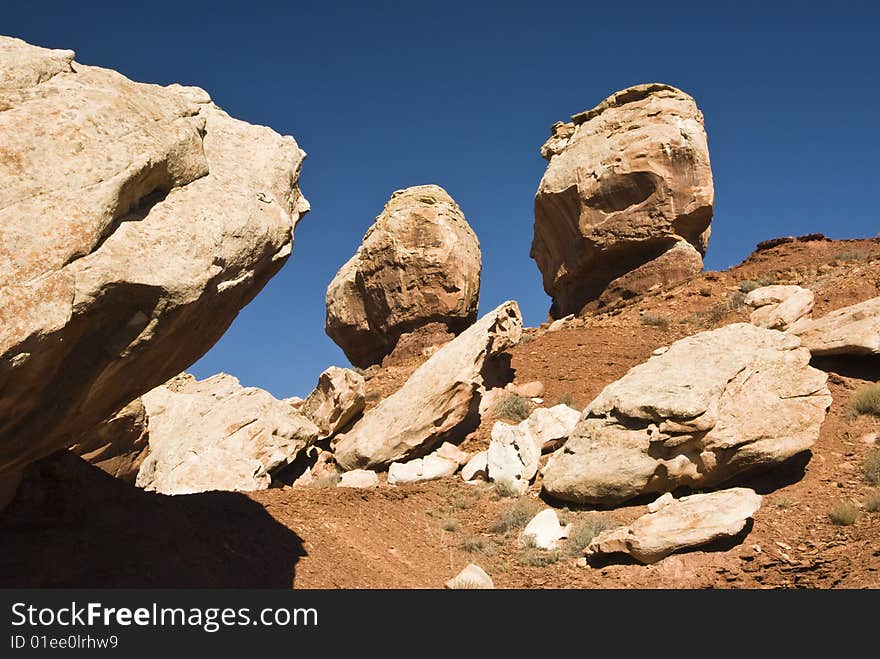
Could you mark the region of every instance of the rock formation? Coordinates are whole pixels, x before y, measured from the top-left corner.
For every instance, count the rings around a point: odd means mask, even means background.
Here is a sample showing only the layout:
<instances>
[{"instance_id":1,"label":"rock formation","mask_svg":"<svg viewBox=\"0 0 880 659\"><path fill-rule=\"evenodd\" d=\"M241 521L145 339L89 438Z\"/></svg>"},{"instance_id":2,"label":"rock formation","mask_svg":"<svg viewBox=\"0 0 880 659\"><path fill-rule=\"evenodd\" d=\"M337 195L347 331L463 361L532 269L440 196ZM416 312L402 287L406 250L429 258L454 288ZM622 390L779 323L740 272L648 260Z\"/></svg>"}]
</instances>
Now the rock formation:
<instances>
[{"instance_id":1,"label":"rock formation","mask_svg":"<svg viewBox=\"0 0 880 659\"><path fill-rule=\"evenodd\" d=\"M194 362L216 342L239 312L280 268L291 253L294 225L309 208L296 183L305 154L292 138L230 118L199 88L134 83L114 71L75 63L74 52L39 48L13 38L0 38L0 272L0 489L28 462L72 444L138 396L159 385Z\"/></svg>"},{"instance_id":2,"label":"rock formation","mask_svg":"<svg viewBox=\"0 0 880 659\"><path fill-rule=\"evenodd\" d=\"M750 322L757 326L784 331L801 318L810 314L814 305L814 295L812 291L795 285L772 285L758 288L748 293L744 301L746 305L755 309L750 316Z\"/></svg>"},{"instance_id":3,"label":"rock formation","mask_svg":"<svg viewBox=\"0 0 880 659\"><path fill-rule=\"evenodd\" d=\"M411 352L428 351L433 345L447 341L473 323L477 313L480 283L481 258L478 240L457 204L443 189L435 185L423 185L395 192L366 234L357 252L339 271L327 289L325 331L342 349L354 366L365 367L378 363L395 348L402 336L406 335L407 350Z\"/></svg>"},{"instance_id":4,"label":"rock formation","mask_svg":"<svg viewBox=\"0 0 880 659\"><path fill-rule=\"evenodd\" d=\"M714 200L713 182L703 118L693 99L682 91L664 84L645 84L619 91L591 110L572 116L573 123L557 123L541 152L550 162L536 194L534 236L531 252L543 276L544 289L554 300L549 314L554 318L579 313L586 304L597 299L603 304L645 292L654 285L679 282L701 271L708 240Z\"/></svg>"},{"instance_id":5,"label":"rock formation","mask_svg":"<svg viewBox=\"0 0 880 659\"><path fill-rule=\"evenodd\" d=\"M114 477L134 483L139 469L149 451L149 435L147 414L142 401L139 397L121 410L114 416L85 435L70 450Z\"/></svg>"},{"instance_id":6,"label":"rock formation","mask_svg":"<svg viewBox=\"0 0 880 659\"><path fill-rule=\"evenodd\" d=\"M212 490L249 491L269 488L274 472L292 462L300 452L318 437L320 429L285 402L276 399L263 389L242 387L236 378L221 373L200 382L186 373L143 395L143 401L149 417L150 451L137 476L137 486L166 494L184 494Z\"/></svg>"},{"instance_id":7,"label":"rock formation","mask_svg":"<svg viewBox=\"0 0 880 659\"><path fill-rule=\"evenodd\" d=\"M880 355L880 297L876 297L857 304L842 308L817 319L801 319L790 328L790 333L799 336L803 345L810 350L812 354L820 356L845 355Z\"/></svg>"},{"instance_id":8,"label":"rock formation","mask_svg":"<svg viewBox=\"0 0 880 659\"><path fill-rule=\"evenodd\" d=\"M605 388L587 409L568 441L550 457L543 473L543 488L554 497L582 503L616 504L644 493L671 491L681 486L710 487L750 469L777 464L813 446L831 400L825 373L809 366L810 354L795 336L741 322L682 339Z\"/></svg>"},{"instance_id":9,"label":"rock formation","mask_svg":"<svg viewBox=\"0 0 880 659\"><path fill-rule=\"evenodd\" d=\"M325 370L320 376L315 390L303 401L294 407L318 426L322 437L329 437L333 435L362 413L365 407L365 384L363 376L352 370L333 366Z\"/></svg>"},{"instance_id":10,"label":"rock formation","mask_svg":"<svg viewBox=\"0 0 880 659\"><path fill-rule=\"evenodd\" d=\"M585 550L585 554L590 558L619 553L627 554L643 563L654 563L675 552L684 549L702 546L718 540L737 536L760 508L762 497L748 488L734 488L707 494L697 494L676 499L670 494L663 495L649 513L637 519L628 526L611 529L601 533L593 539Z\"/></svg>"},{"instance_id":11,"label":"rock formation","mask_svg":"<svg viewBox=\"0 0 880 659\"><path fill-rule=\"evenodd\" d=\"M515 345L521 336L523 320L516 302L506 302L487 314L464 332L439 350L413 373L400 389L370 410L346 433L337 436L334 441L334 452L338 463L345 470L382 467L396 461L407 460L425 455L437 444L450 436L471 414L475 416L480 394L484 389L484 370L490 359Z\"/></svg>"}]
</instances>

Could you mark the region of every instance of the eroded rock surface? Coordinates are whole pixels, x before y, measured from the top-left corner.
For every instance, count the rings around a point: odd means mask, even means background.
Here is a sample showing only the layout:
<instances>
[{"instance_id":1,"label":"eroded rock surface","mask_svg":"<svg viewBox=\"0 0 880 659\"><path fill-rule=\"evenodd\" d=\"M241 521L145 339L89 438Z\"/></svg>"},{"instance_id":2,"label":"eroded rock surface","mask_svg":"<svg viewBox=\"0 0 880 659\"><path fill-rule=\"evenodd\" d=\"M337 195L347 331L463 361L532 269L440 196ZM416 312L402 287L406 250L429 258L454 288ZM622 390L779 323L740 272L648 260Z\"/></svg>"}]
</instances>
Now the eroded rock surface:
<instances>
[{"instance_id":1,"label":"eroded rock surface","mask_svg":"<svg viewBox=\"0 0 880 659\"><path fill-rule=\"evenodd\" d=\"M134 483L139 469L149 451L149 435L147 414L142 401L139 397L121 410L115 415L85 435L70 450L114 477Z\"/></svg>"},{"instance_id":2,"label":"eroded rock surface","mask_svg":"<svg viewBox=\"0 0 880 659\"><path fill-rule=\"evenodd\" d=\"M820 318L812 319L801 319L790 328L789 332L800 337L802 344L814 354L820 356L843 355L880 355L880 297L875 297L860 303L839 309Z\"/></svg>"},{"instance_id":3,"label":"eroded rock surface","mask_svg":"<svg viewBox=\"0 0 880 659\"><path fill-rule=\"evenodd\" d=\"M344 427L363 412L365 405L365 384L363 376L353 370L333 366L325 370L320 376L315 390L302 402L293 404L296 409L319 427L322 437L330 437Z\"/></svg>"}]
</instances>

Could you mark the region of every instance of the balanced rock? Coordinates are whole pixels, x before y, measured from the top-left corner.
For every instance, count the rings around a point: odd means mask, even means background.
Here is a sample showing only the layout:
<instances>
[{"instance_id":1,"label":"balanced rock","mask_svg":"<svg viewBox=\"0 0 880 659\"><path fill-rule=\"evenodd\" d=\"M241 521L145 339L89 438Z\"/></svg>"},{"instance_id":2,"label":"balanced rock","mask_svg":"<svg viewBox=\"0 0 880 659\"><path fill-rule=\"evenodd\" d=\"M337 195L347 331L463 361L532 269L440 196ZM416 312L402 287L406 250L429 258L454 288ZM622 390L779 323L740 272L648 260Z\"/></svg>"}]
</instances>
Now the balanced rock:
<instances>
[{"instance_id":1,"label":"balanced rock","mask_svg":"<svg viewBox=\"0 0 880 659\"><path fill-rule=\"evenodd\" d=\"M147 414L142 400L138 398L122 409L118 413L83 436L70 450L114 477L134 483L140 467L149 452L149 435Z\"/></svg>"},{"instance_id":2,"label":"balanced rock","mask_svg":"<svg viewBox=\"0 0 880 659\"><path fill-rule=\"evenodd\" d=\"M282 266L291 253L294 225L309 208L296 183L305 154L292 138L228 117L201 88L133 83L117 72L73 62L74 52L39 48L13 38L0 38L0 266L0 485L26 464L74 443L137 397L159 385L194 362L218 340L239 312Z\"/></svg>"},{"instance_id":3,"label":"balanced rock","mask_svg":"<svg viewBox=\"0 0 880 659\"><path fill-rule=\"evenodd\" d=\"M365 407L365 382L363 376L353 370L333 366L324 371L319 377L317 388L302 402L293 407L317 425L323 437L329 437L333 435L362 413Z\"/></svg>"},{"instance_id":4,"label":"balanced rock","mask_svg":"<svg viewBox=\"0 0 880 659\"><path fill-rule=\"evenodd\" d=\"M317 439L320 431L312 422L292 409L290 405L257 388L243 388L233 376L221 374L199 381L186 373L143 395L143 401L149 417L150 454L140 467L136 483L140 487L166 494L183 494L214 490L249 491L268 488L272 481L272 474L293 461L300 451Z\"/></svg>"},{"instance_id":5,"label":"balanced rock","mask_svg":"<svg viewBox=\"0 0 880 659\"><path fill-rule=\"evenodd\" d=\"M671 491L681 486L706 487L719 484L733 476L752 469L775 465L813 446L831 400L825 373L809 366L810 354L795 336L741 322L683 339L672 344L666 351L631 369L623 378L605 388L588 407L568 441L550 457L543 472L543 487L553 497L581 503L616 504L644 493Z\"/></svg>"},{"instance_id":6,"label":"balanced rock","mask_svg":"<svg viewBox=\"0 0 880 659\"><path fill-rule=\"evenodd\" d=\"M801 319L790 328L789 332L800 337L802 343L812 354L820 356L845 355L880 355L880 297L875 297L860 303L839 309L817 319Z\"/></svg>"},{"instance_id":7,"label":"balanced rock","mask_svg":"<svg viewBox=\"0 0 880 659\"><path fill-rule=\"evenodd\" d=\"M415 371L400 389L371 409L347 432L336 436L334 440L334 453L342 469L375 468L424 455L438 443L450 437L456 430L477 408L484 385L483 372L494 357L517 344L522 332L522 318L516 302L508 301L496 308L439 350Z\"/></svg>"},{"instance_id":8,"label":"balanced rock","mask_svg":"<svg viewBox=\"0 0 880 659\"><path fill-rule=\"evenodd\" d=\"M750 322L756 326L784 331L800 319L810 314L814 305L814 292L795 285L772 285L758 288L748 293L744 301L746 305L755 308L750 317Z\"/></svg>"},{"instance_id":9,"label":"balanced rock","mask_svg":"<svg viewBox=\"0 0 880 659\"><path fill-rule=\"evenodd\" d=\"M751 489L743 488L734 488L706 494L696 494L675 500L670 497L662 502L666 505L658 506L629 525L608 530L601 533L592 540L584 552L590 558L619 553L627 554L645 564L654 563L677 551L701 546L723 539L737 536L760 508L762 498Z\"/></svg>"},{"instance_id":10,"label":"balanced rock","mask_svg":"<svg viewBox=\"0 0 880 659\"><path fill-rule=\"evenodd\" d=\"M473 323L477 314L480 283L481 257L478 240L459 207L445 190L435 185L424 185L396 191L366 234L357 252L339 271L328 287L326 298L326 332L342 349L354 366L365 367L378 363L394 350L403 335L407 334L407 351L428 350L438 341L447 341Z\"/></svg>"},{"instance_id":11,"label":"balanced rock","mask_svg":"<svg viewBox=\"0 0 880 659\"><path fill-rule=\"evenodd\" d=\"M603 304L642 293L658 284L676 283L700 272L708 240L715 196L703 117L693 98L676 88L662 84L644 84L615 93L593 109L573 116L570 124L557 123L541 154L550 161L536 194L534 236L530 253L542 274L545 291L554 299L549 313L553 319L579 313L587 303L598 299Z\"/></svg>"}]
</instances>

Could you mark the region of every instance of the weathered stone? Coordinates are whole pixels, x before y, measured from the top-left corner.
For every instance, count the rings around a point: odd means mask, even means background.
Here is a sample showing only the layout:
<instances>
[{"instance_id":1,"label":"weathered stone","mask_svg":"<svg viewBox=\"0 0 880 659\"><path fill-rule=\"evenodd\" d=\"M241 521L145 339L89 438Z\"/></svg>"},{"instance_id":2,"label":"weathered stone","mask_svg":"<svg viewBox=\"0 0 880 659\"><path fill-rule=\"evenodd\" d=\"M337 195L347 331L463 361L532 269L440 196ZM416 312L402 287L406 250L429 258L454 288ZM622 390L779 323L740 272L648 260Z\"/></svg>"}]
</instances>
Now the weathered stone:
<instances>
[{"instance_id":1,"label":"weathered stone","mask_svg":"<svg viewBox=\"0 0 880 659\"><path fill-rule=\"evenodd\" d=\"M509 383L504 389L510 392L517 394L525 398L534 398L544 396L545 388L543 383L539 381L533 381L520 384Z\"/></svg>"},{"instance_id":2,"label":"weathered stone","mask_svg":"<svg viewBox=\"0 0 880 659\"><path fill-rule=\"evenodd\" d=\"M553 319L580 312L586 304L597 299L602 304L641 293L656 285L679 282L700 271L708 240L714 200L713 184L703 117L692 98L676 88L661 84L646 84L619 91L591 110L574 116L571 124L556 124L541 154L550 161L536 194L534 236L531 252L542 274L545 291L554 299L549 313Z\"/></svg>"},{"instance_id":3,"label":"weathered stone","mask_svg":"<svg viewBox=\"0 0 880 659\"><path fill-rule=\"evenodd\" d=\"M556 511L550 507L533 516L520 535L520 544L533 546L540 549L549 550L556 549L559 541L568 537L571 529L571 525L561 526Z\"/></svg>"},{"instance_id":4,"label":"weathered stone","mask_svg":"<svg viewBox=\"0 0 880 659\"><path fill-rule=\"evenodd\" d=\"M519 424L525 430L530 433L542 451L552 450L556 448L570 436L580 419L582 413L564 404L560 404L549 408L538 408L533 411L530 416Z\"/></svg>"},{"instance_id":5,"label":"weathered stone","mask_svg":"<svg viewBox=\"0 0 880 659\"><path fill-rule=\"evenodd\" d=\"M814 445L831 400L825 373L809 366L810 354L793 335L740 323L688 337L672 344L667 351L630 370L623 378L605 388L587 409L568 441L549 458L543 473L543 487L550 494L561 499L585 503L616 504L644 493L671 491L681 486L704 487L716 485L735 475L756 468L778 464Z\"/></svg>"},{"instance_id":6,"label":"weathered stone","mask_svg":"<svg viewBox=\"0 0 880 659\"><path fill-rule=\"evenodd\" d=\"M478 240L457 204L443 189L435 185L424 185L396 191L365 236L357 252L339 271L328 288L326 298L327 311L325 329L354 365L364 367L380 363L383 357L391 353L403 334L410 334L408 351L418 352L420 340L418 328L441 324L453 335L457 335L474 322L477 312L480 282L481 258ZM433 329L423 339L427 347L436 339Z\"/></svg>"},{"instance_id":7,"label":"weathered stone","mask_svg":"<svg viewBox=\"0 0 880 659\"><path fill-rule=\"evenodd\" d=\"M354 470L341 474L337 487L364 488L373 488L379 486L379 479L376 472L368 470Z\"/></svg>"},{"instance_id":8,"label":"weathered stone","mask_svg":"<svg viewBox=\"0 0 880 659\"><path fill-rule=\"evenodd\" d=\"M439 457L454 461L460 466L466 464L470 458L470 454L460 449L456 446L445 441L434 453Z\"/></svg>"},{"instance_id":9,"label":"weathered stone","mask_svg":"<svg viewBox=\"0 0 880 659\"><path fill-rule=\"evenodd\" d=\"M772 285L758 288L750 292L745 299L745 304L756 309L750 315L750 322L756 326L783 331L787 329L802 317L806 316L812 311L814 304L814 295L812 291L793 285Z\"/></svg>"},{"instance_id":10,"label":"weathered stone","mask_svg":"<svg viewBox=\"0 0 880 659\"><path fill-rule=\"evenodd\" d=\"M488 451L483 451L474 454L461 471L462 480L470 482L478 479L483 480L488 480Z\"/></svg>"},{"instance_id":11,"label":"weathered stone","mask_svg":"<svg viewBox=\"0 0 880 659\"><path fill-rule=\"evenodd\" d=\"M591 541L585 551L586 556L593 558L605 555L620 553L628 554L643 563L654 563L677 551L705 545L721 539L737 536L761 506L761 497L752 490L744 488L734 488L706 494L697 494L670 501L641 517L628 526L615 528L601 533Z\"/></svg>"},{"instance_id":12,"label":"weathered stone","mask_svg":"<svg viewBox=\"0 0 880 659\"><path fill-rule=\"evenodd\" d=\"M362 413L365 407L365 384L363 376L353 370L332 366L320 375L316 388L303 402L294 407L319 427L322 437L330 437L343 428L355 418Z\"/></svg>"},{"instance_id":13,"label":"weathered stone","mask_svg":"<svg viewBox=\"0 0 880 659\"><path fill-rule=\"evenodd\" d=\"M74 63L72 52L42 49L13 38L0 37L0 250L0 460L0 475L72 444L130 402L192 364L216 342L236 316L282 266L291 252L293 226L309 207L296 185L304 154L292 138L230 118L200 88L133 83L115 71Z\"/></svg>"},{"instance_id":14,"label":"weathered stone","mask_svg":"<svg viewBox=\"0 0 880 659\"><path fill-rule=\"evenodd\" d=\"M801 319L790 328L789 332L800 337L802 343L812 354L821 356L840 355L861 355L880 354L880 297L875 297L857 304L842 308L817 319Z\"/></svg>"},{"instance_id":15,"label":"weathered stone","mask_svg":"<svg viewBox=\"0 0 880 659\"><path fill-rule=\"evenodd\" d=\"M459 464L455 461L444 458L434 454L419 458L405 462L394 462L389 466L388 475L388 485L395 485L408 484L439 479L451 476L458 470Z\"/></svg>"},{"instance_id":16,"label":"weathered stone","mask_svg":"<svg viewBox=\"0 0 880 659\"><path fill-rule=\"evenodd\" d=\"M114 477L134 483L139 469L148 452L149 441L148 422L143 403L139 397L133 401L108 420L85 435L70 450Z\"/></svg>"},{"instance_id":17,"label":"weathered stone","mask_svg":"<svg viewBox=\"0 0 880 659\"><path fill-rule=\"evenodd\" d=\"M541 453L541 449L533 435L520 425L511 425L500 421L493 424L488 452L488 475L491 481L504 483L520 494L524 494L537 473Z\"/></svg>"},{"instance_id":18,"label":"weathered stone","mask_svg":"<svg viewBox=\"0 0 880 659\"><path fill-rule=\"evenodd\" d=\"M461 570L458 575L445 583L446 589L494 589L494 585L492 580L488 574L481 568L475 564L471 563Z\"/></svg>"},{"instance_id":19,"label":"weathered stone","mask_svg":"<svg viewBox=\"0 0 880 659\"><path fill-rule=\"evenodd\" d=\"M213 490L258 490L270 487L273 472L292 462L301 451L319 436L318 428L284 402L257 388L243 388L236 378L223 373L199 382L186 373L143 395L143 402L149 418L150 454L141 466L136 483L140 487L166 494L182 494Z\"/></svg>"},{"instance_id":20,"label":"weathered stone","mask_svg":"<svg viewBox=\"0 0 880 659\"><path fill-rule=\"evenodd\" d=\"M478 406L479 393L483 388L483 370L487 360L516 345L522 332L522 321L518 304L506 301L437 352L414 372L400 389L367 412L350 431L335 437L334 450L338 463L345 469L382 467L391 463L423 455L454 432Z\"/></svg>"},{"instance_id":21,"label":"weathered stone","mask_svg":"<svg viewBox=\"0 0 880 659\"><path fill-rule=\"evenodd\" d=\"M292 486L297 487L313 485L317 483L326 483L339 478L339 471L332 453L324 450L314 445L306 447L302 452L306 461L307 466L303 472L297 479L293 481Z\"/></svg>"}]
</instances>

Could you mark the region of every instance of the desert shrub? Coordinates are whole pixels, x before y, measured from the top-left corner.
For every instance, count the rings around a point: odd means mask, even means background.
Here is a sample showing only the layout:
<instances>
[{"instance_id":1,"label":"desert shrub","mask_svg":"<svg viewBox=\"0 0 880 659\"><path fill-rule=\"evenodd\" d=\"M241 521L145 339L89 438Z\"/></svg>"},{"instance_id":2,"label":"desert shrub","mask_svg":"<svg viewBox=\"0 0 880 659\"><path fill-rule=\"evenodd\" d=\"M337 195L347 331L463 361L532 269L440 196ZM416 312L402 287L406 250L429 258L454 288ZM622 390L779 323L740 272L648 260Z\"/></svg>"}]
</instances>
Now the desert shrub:
<instances>
[{"instance_id":1,"label":"desert shrub","mask_svg":"<svg viewBox=\"0 0 880 659\"><path fill-rule=\"evenodd\" d=\"M519 492L515 487L513 483L506 479L500 479L494 482L494 491L497 496L503 498L516 498L520 496Z\"/></svg>"},{"instance_id":2,"label":"desert shrub","mask_svg":"<svg viewBox=\"0 0 880 659\"><path fill-rule=\"evenodd\" d=\"M451 503L452 508L459 510L466 510L472 508L479 499L473 495L457 495L452 498Z\"/></svg>"},{"instance_id":3,"label":"desert shrub","mask_svg":"<svg viewBox=\"0 0 880 659\"><path fill-rule=\"evenodd\" d=\"M522 497L515 502L503 512L497 522L491 527L491 531L495 533L505 533L511 530L525 527L532 517L539 512L541 505L538 501L527 497Z\"/></svg>"},{"instance_id":4,"label":"desert shrub","mask_svg":"<svg viewBox=\"0 0 880 659\"><path fill-rule=\"evenodd\" d=\"M520 564L535 567L546 567L559 561L562 556L560 550L544 551L531 547L523 550L520 555L519 560Z\"/></svg>"},{"instance_id":5,"label":"desert shrub","mask_svg":"<svg viewBox=\"0 0 880 659\"><path fill-rule=\"evenodd\" d=\"M337 473L334 473L327 476L315 479L311 481L307 484L307 487L319 489L336 487L341 479L341 475Z\"/></svg>"},{"instance_id":6,"label":"desert shrub","mask_svg":"<svg viewBox=\"0 0 880 659\"><path fill-rule=\"evenodd\" d=\"M453 532L453 533L459 531L461 526L459 521L454 518L446 518L441 522L441 527L444 531Z\"/></svg>"},{"instance_id":7,"label":"desert shrub","mask_svg":"<svg viewBox=\"0 0 880 659\"><path fill-rule=\"evenodd\" d=\"M531 342L535 337L534 335L530 334L523 333L518 343L518 345L525 345Z\"/></svg>"},{"instance_id":8,"label":"desert shrub","mask_svg":"<svg viewBox=\"0 0 880 659\"><path fill-rule=\"evenodd\" d=\"M835 255L835 259L839 261L844 262L855 261L861 259L863 255L860 252L852 250L848 250L839 253Z\"/></svg>"},{"instance_id":9,"label":"desert shrub","mask_svg":"<svg viewBox=\"0 0 880 659\"><path fill-rule=\"evenodd\" d=\"M773 502L777 508L784 510L790 508L793 504L792 500L788 497L783 495L776 498Z\"/></svg>"},{"instance_id":10,"label":"desert shrub","mask_svg":"<svg viewBox=\"0 0 880 659\"><path fill-rule=\"evenodd\" d=\"M748 293L762 286L757 281L751 280L744 280L739 282L739 288L740 292L744 293Z\"/></svg>"},{"instance_id":11,"label":"desert shrub","mask_svg":"<svg viewBox=\"0 0 880 659\"><path fill-rule=\"evenodd\" d=\"M740 291L735 291L730 294L726 304L726 309L730 311L739 311L745 308L745 300L746 296Z\"/></svg>"},{"instance_id":12,"label":"desert shrub","mask_svg":"<svg viewBox=\"0 0 880 659\"><path fill-rule=\"evenodd\" d=\"M515 393L511 393L499 401L494 407L493 411L495 418L502 418L518 422L522 421L529 417L534 408L534 404L520 395Z\"/></svg>"},{"instance_id":13,"label":"desert shrub","mask_svg":"<svg viewBox=\"0 0 880 659\"><path fill-rule=\"evenodd\" d=\"M598 515L593 515L577 522L573 525L569 535L567 546L569 554L573 556L582 556L585 549L594 538L602 532L616 526L613 522Z\"/></svg>"},{"instance_id":14,"label":"desert shrub","mask_svg":"<svg viewBox=\"0 0 880 659\"><path fill-rule=\"evenodd\" d=\"M479 536L468 536L461 541L459 548L468 553L489 553L490 549L488 544L485 539Z\"/></svg>"},{"instance_id":15,"label":"desert shrub","mask_svg":"<svg viewBox=\"0 0 880 659\"><path fill-rule=\"evenodd\" d=\"M850 503L840 503L833 508L828 512L828 516L833 525L844 526L852 525L856 520L858 516L858 510L856 506Z\"/></svg>"},{"instance_id":16,"label":"desert shrub","mask_svg":"<svg viewBox=\"0 0 880 659\"><path fill-rule=\"evenodd\" d=\"M880 485L880 449L874 449L868 452L863 465L863 473L865 481L871 485Z\"/></svg>"},{"instance_id":17,"label":"desert shrub","mask_svg":"<svg viewBox=\"0 0 880 659\"><path fill-rule=\"evenodd\" d=\"M870 384L861 387L855 391L850 402L850 406L851 410L854 415L872 415L880 417L880 384Z\"/></svg>"},{"instance_id":18,"label":"desert shrub","mask_svg":"<svg viewBox=\"0 0 880 659\"><path fill-rule=\"evenodd\" d=\"M558 399L558 404L563 404L576 410L579 410L574 398L571 393L563 393Z\"/></svg>"},{"instance_id":19,"label":"desert shrub","mask_svg":"<svg viewBox=\"0 0 880 659\"><path fill-rule=\"evenodd\" d=\"M657 327L663 329L667 329L670 323L669 319L665 316L658 314L646 313L641 316L641 324Z\"/></svg>"},{"instance_id":20,"label":"desert shrub","mask_svg":"<svg viewBox=\"0 0 880 659\"><path fill-rule=\"evenodd\" d=\"M865 509L869 512L880 512L880 490L876 490L868 495L865 500L864 505Z\"/></svg>"}]
</instances>

